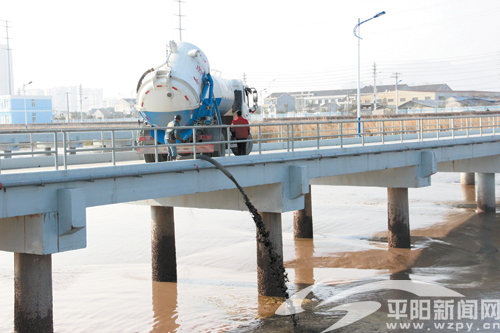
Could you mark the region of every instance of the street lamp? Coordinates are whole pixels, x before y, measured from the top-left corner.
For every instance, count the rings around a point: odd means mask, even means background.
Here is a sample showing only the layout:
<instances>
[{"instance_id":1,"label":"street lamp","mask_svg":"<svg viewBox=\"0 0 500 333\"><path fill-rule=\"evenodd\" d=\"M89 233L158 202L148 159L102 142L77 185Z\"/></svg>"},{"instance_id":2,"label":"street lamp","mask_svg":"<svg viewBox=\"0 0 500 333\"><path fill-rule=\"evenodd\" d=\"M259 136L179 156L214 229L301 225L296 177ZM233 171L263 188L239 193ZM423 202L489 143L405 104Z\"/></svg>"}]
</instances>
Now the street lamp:
<instances>
[{"instance_id":1,"label":"street lamp","mask_svg":"<svg viewBox=\"0 0 500 333\"><path fill-rule=\"evenodd\" d=\"M359 18L358 19L358 24L354 27L353 31L354 35L358 38L358 70L357 75L358 73L357 88L357 107L358 129L358 135L361 131L360 130L360 109L361 111L360 102L361 102L360 97L360 40L362 39L359 35L359 33L360 25L366 22L383 15L386 14L384 10L373 17L361 22ZM358 29L358 34L357 32Z\"/></svg>"},{"instance_id":2,"label":"street lamp","mask_svg":"<svg viewBox=\"0 0 500 333\"><path fill-rule=\"evenodd\" d=\"M32 83L32 81L28 82L30 83L24 84L23 85L23 89L24 101L24 105L25 121L25 127L27 130L27 118L26 101L26 96L25 87L28 85Z\"/></svg>"}]
</instances>

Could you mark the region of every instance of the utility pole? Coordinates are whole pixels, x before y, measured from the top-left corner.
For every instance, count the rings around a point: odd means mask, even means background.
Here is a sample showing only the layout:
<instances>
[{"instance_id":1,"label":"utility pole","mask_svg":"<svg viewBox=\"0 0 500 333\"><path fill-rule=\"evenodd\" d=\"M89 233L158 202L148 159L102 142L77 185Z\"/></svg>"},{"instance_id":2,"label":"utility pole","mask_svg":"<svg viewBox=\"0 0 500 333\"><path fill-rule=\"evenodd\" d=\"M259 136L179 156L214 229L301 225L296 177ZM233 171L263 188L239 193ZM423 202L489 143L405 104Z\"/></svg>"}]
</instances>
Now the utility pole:
<instances>
[{"instance_id":1,"label":"utility pole","mask_svg":"<svg viewBox=\"0 0 500 333\"><path fill-rule=\"evenodd\" d=\"M374 85L373 88L373 96L374 108L373 110L376 114L377 108L377 98L376 93L377 95L376 78L377 73L376 69L377 67L375 62L374 61L373 68Z\"/></svg>"},{"instance_id":2,"label":"utility pole","mask_svg":"<svg viewBox=\"0 0 500 333\"><path fill-rule=\"evenodd\" d=\"M9 41L12 38L9 38L9 21L5 20L4 19L6 30L6 37L5 37L7 45L7 50L8 67L7 65L8 71L8 89L9 87L8 94L11 95L12 95L12 81L11 79L12 75L11 71L11 67L10 50L11 52Z\"/></svg>"},{"instance_id":3,"label":"utility pole","mask_svg":"<svg viewBox=\"0 0 500 333\"><path fill-rule=\"evenodd\" d=\"M244 71L243 76L243 81L246 85L246 74Z\"/></svg>"},{"instance_id":4,"label":"utility pole","mask_svg":"<svg viewBox=\"0 0 500 333\"><path fill-rule=\"evenodd\" d=\"M397 80L399 79L399 75L401 75L401 73L395 72L397 73L392 73L395 75L391 77L394 78L395 78L395 82L396 82L395 86L396 92L396 114L398 114L399 110L399 106L398 89L398 83L402 80Z\"/></svg>"},{"instance_id":5,"label":"utility pole","mask_svg":"<svg viewBox=\"0 0 500 333\"><path fill-rule=\"evenodd\" d=\"M181 3L185 1L177 0L173 0L173 1L178 3L178 14L173 14L174 16L178 16L179 26L178 28L173 28L179 30L179 41L182 41L182 30L186 30L187 29L182 29L182 19L183 15L181 13Z\"/></svg>"}]
</instances>

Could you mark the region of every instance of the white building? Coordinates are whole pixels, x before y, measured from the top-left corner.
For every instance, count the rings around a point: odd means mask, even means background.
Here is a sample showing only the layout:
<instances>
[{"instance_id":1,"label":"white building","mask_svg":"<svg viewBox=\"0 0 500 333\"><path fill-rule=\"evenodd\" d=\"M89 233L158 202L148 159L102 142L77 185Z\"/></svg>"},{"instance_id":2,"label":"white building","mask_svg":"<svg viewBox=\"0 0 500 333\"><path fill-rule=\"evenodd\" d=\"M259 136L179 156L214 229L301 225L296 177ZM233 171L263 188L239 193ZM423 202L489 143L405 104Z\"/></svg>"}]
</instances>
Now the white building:
<instances>
[{"instance_id":1,"label":"white building","mask_svg":"<svg viewBox=\"0 0 500 333\"><path fill-rule=\"evenodd\" d=\"M11 95L15 94L14 90L13 71L13 66L12 49L7 50L7 45L0 45L0 95Z\"/></svg>"},{"instance_id":2,"label":"white building","mask_svg":"<svg viewBox=\"0 0 500 333\"><path fill-rule=\"evenodd\" d=\"M125 115L132 115L134 111L134 106L136 103L136 99L130 98L121 98L114 106L114 111L123 113Z\"/></svg>"}]
</instances>

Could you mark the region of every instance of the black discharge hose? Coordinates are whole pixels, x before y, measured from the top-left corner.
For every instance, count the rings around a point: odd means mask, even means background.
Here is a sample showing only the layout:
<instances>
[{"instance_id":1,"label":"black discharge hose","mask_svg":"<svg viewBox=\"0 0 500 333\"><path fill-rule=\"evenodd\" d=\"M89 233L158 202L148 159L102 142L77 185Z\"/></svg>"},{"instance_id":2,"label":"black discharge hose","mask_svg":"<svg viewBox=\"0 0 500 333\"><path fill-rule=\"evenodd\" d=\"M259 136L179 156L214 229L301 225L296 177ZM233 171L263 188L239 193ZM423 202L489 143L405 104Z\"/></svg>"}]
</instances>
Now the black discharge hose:
<instances>
[{"instance_id":1,"label":"black discharge hose","mask_svg":"<svg viewBox=\"0 0 500 333\"><path fill-rule=\"evenodd\" d=\"M272 271L272 274L276 279L280 285L279 287L284 295L287 301L290 297L286 283L290 281L283 265L279 264L282 260L281 256L277 254L273 245L269 238L269 233L266 229L261 216L256 208L250 201L243 189L228 170L215 160L207 156L198 154L195 156L212 164L218 169L234 183L244 198L245 204L249 210L256 225L258 233L257 237L257 241L266 247L270 260L269 264ZM297 326L297 321L294 314L291 315L295 329Z\"/></svg>"},{"instance_id":2,"label":"black discharge hose","mask_svg":"<svg viewBox=\"0 0 500 333\"><path fill-rule=\"evenodd\" d=\"M138 91L139 90L143 80L146 75L154 71L154 68L150 68L152 69L147 70L141 77L138 83L136 91L137 93Z\"/></svg>"}]
</instances>

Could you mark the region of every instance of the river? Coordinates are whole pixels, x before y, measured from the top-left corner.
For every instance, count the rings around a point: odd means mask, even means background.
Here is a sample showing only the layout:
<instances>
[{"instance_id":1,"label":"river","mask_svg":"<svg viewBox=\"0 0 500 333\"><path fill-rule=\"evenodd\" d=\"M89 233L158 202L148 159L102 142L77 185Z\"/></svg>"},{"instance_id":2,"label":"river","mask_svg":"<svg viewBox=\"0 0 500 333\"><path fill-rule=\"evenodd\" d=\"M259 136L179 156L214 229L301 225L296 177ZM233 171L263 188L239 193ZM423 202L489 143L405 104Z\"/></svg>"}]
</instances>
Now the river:
<instances>
[{"instance_id":1,"label":"river","mask_svg":"<svg viewBox=\"0 0 500 333\"><path fill-rule=\"evenodd\" d=\"M255 226L249 212L175 208L178 283L157 283L151 281L150 207L130 204L118 204L87 209L87 248L53 255L53 292L55 332L286 332L293 332L293 326L288 317L273 316L280 303L273 299L257 297ZM293 240L292 213L282 214L283 227L284 261L290 279L289 288L292 294L308 285L325 281L303 304L310 304L305 313L298 315L300 330L306 332L322 332L342 316L330 316L324 309L318 312L311 306L344 288L361 282L402 277L439 284L462 293L471 299L500 298L500 287L498 283L500 230L496 227L500 222L497 214L477 214L474 203L474 186L460 186L458 173L440 173L432 177L432 187L409 190L410 218L412 250L387 250L387 193L386 188L312 186L314 240ZM12 332L14 307L13 254L0 251L0 332ZM365 331L364 326L370 324L377 332L384 331L384 307L369 319L352 326L353 331ZM500 193L500 183L497 176L496 193Z\"/></svg>"}]
</instances>

